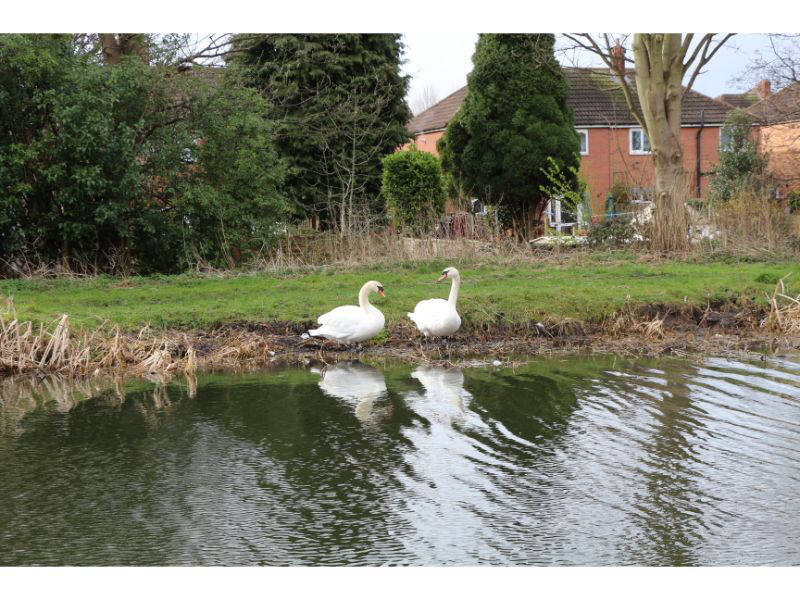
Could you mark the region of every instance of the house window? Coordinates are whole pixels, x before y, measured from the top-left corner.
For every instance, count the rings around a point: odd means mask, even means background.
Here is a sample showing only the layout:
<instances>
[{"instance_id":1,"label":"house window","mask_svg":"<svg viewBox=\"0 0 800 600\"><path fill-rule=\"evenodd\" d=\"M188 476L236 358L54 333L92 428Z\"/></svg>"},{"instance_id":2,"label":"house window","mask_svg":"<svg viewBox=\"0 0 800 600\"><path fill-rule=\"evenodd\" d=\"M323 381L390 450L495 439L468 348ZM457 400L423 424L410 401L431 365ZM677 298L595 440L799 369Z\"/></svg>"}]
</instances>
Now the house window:
<instances>
[{"instance_id":1,"label":"house window","mask_svg":"<svg viewBox=\"0 0 800 600\"><path fill-rule=\"evenodd\" d=\"M720 148L723 150L731 150L732 139L730 133L726 127L722 127L720 130Z\"/></svg>"},{"instance_id":2,"label":"house window","mask_svg":"<svg viewBox=\"0 0 800 600\"><path fill-rule=\"evenodd\" d=\"M578 135L580 140L580 155L588 155L589 151L588 146L588 129L575 129Z\"/></svg>"},{"instance_id":3,"label":"house window","mask_svg":"<svg viewBox=\"0 0 800 600\"><path fill-rule=\"evenodd\" d=\"M646 133L640 128L633 128L629 130L630 150L630 154L651 154L651 148L649 140Z\"/></svg>"}]
</instances>

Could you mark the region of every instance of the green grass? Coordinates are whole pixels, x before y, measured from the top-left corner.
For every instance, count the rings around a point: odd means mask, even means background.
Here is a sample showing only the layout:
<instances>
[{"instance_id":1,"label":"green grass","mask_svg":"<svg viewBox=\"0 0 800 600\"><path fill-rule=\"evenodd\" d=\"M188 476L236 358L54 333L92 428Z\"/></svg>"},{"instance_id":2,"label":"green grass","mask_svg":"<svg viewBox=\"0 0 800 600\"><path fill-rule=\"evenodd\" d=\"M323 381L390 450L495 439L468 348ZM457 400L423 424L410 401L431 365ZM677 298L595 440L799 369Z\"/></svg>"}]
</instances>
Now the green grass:
<instances>
[{"instance_id":1,"label":"green grass","mask_svg":"<svg viewBox=\"0 0 800 600\"><path fill-rule=\"evenodd\" d=\"M418 300L448 296L449 282L434 284L435 279L448 262L436 262L399 264L390 268L327 270L285 275L231 275L223 277L188 275L131 278L127 287L119 278L14 280L0 280L0 294L13 296L19 319L50 322L67 312L75 325L94 327L107 320L131 331L141 327L200 328L236 321L307 321L340 304L356 304L358 288L368 279L378 279L386 288L387 299L370 298L387 316L387 325L403 320ZM467 327L501 319L506 323L561 319L597 319L614 313L626 304L690 304L705 305L707 301L748 300L764 303L764 293L773 291L776 280L793 271L794 275L787 280L789 292L797 294L800 286L800 262L634 262L634 258L620 253L581 261L549 262L538 264L459 266L463 281L458 306Z\"/></svg>"}]
</instances>

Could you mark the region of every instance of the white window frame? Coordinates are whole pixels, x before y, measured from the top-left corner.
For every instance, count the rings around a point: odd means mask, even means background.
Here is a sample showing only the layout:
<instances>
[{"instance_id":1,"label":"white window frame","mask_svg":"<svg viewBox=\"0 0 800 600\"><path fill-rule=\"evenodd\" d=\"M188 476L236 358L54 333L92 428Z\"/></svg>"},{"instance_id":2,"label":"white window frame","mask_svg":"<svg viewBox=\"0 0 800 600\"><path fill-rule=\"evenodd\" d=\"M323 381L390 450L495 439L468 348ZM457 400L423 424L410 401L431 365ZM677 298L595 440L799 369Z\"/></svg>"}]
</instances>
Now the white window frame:
<instances>
[{"instance_id":1,"label":"white window frame","mask_svg":"<svg viewBox=\"0 0 800 600\"><path fill-rule=\"evenodd\" d=\"M719 149L722 149L723 145L723 128L725 127L720 127L719 130L719 146L718 144Z\"/></svg>"},{"instance_id":2,"label":"white window frame","mask_svg":"<svg viewBox=\"0 0 800 600\"><path fill-rule=\"evenodd\" d=\"M652 146L650 150L635 150L632 144L633 134L636 130L642 134L642 143L647 135L642 128L629 128L629 154L634 155L650 155L652 152ZM649 143L649 137L648 139L648 145Z\"/></svg>"},{"instance_id":3,"label":"white window frame","mask_svg":"<svg viewBox=\"0 0 800 600\"><path fill-rule=\"evenodd\" d=\"M586 147L585 151L581 150L580 153L581 156L585 156L589 154L589 130L584 128L576 128L575 130L579 135L584 133L586 142Z\"/></svg>"}]
</instances>

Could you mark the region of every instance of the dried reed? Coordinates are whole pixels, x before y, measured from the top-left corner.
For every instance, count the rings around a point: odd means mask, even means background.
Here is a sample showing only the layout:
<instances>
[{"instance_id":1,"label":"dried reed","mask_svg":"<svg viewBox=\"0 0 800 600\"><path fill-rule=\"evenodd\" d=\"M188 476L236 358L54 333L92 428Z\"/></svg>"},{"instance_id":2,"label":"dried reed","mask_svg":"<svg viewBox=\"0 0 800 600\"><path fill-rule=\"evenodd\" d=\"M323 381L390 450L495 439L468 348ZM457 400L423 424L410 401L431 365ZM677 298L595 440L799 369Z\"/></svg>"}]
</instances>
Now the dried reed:
<instances>
[{"instance_id":1,"label":"dried reed","mask_svg":"<svg viewBox=\"0 0 800 600\"><path fill-rule=\"evenodd\" d=\"M792 274L790 273L779 280L772 295L767 295L770 307L769 313L761 322L761 327L779 333L792 336L800 335L800 296L794 297L787 295L784 280Z\"/></svg>"}]
</instances>

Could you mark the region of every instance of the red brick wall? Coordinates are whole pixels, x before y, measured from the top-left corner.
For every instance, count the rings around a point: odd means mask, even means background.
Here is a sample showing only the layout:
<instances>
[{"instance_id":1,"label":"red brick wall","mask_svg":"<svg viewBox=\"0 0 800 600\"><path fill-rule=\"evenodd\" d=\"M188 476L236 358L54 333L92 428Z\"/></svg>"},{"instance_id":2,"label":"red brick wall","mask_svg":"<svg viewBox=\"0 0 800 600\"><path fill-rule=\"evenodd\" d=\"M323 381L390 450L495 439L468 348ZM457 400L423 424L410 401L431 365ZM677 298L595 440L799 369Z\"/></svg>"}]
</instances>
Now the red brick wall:
<instances>
[{"instance_id":1,"label":"red brick wall","mask_svg":"<svg viewBox=\"0 0 800 600\"><path fill-rule=\"evenodd\" d=\"M761 151L768 153L770 171L777 181L779 191L783 197L791 192L800 190L800 123L794 122L761 127L757 137Z\"/></svg>"},{"instance_id":2,"label":"red brick wall","mask_svg":"<svg viewBox=\"0 0 800 600\"><path fill-rule=\"evenodd\" d=\"M591 200L592 215L604 214L606 198L610 187L618 181L634 186L649 187L653 185L653 165L651 156L631 154L629 150L629 129L589 128L588 155L583 155L580 173L588 183ZM702 195L706 195L711 175L706 175L718 161L720 127L703 127L701 138L701 169L704 174L701 178ZM684 166L691 186L692 195L696 195L696 137L699 127L681 128L681 140Z\"/></svg>"},{"instance_id":3,"label":"red brick wall","mask_svg":"<svg viewBox=\"0 0 800 600\"><path fill-rule=\"evenodd\" d=\"M437 156L436 143L441 138L445 131L435 131L437 132L418 134L414 139L416 145L419 150L429 152ZM409 144L405 144L402 149L406 150Z\"/></svg>"},{"instance_id":4,"label":"red brick wall","mask_svg":"<svg viewBox=\"0 0 800 600\"><path fill-rule=\"evenodd\" d=\"M604 215L606 198L610 187L617 181L636 186L649 187L653 182L653 168L651 155L632 155L629 151L629 128L588 128L588 154L582 156L580 173L588 183L591 200L592 215ZM720 126L707 126L702 130L701 145L701 169L703 173L708 173L718 161ZM684 164L692 188L692 195L696 194L696 136L698 127L681 128L681 140ZM444 132L435 132L418 135L415 140L419 149L436 154L436 142ZM711 176L703 175L701 180L702 186L702 196L706 194Z\"/></svg>"}]
</instances>

